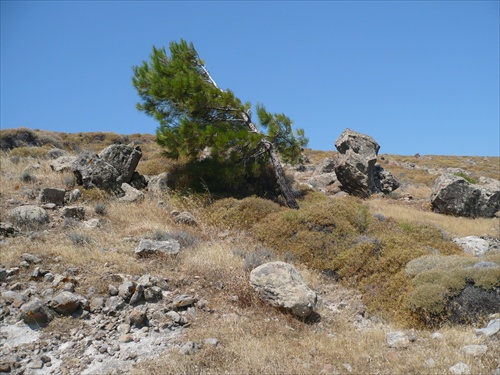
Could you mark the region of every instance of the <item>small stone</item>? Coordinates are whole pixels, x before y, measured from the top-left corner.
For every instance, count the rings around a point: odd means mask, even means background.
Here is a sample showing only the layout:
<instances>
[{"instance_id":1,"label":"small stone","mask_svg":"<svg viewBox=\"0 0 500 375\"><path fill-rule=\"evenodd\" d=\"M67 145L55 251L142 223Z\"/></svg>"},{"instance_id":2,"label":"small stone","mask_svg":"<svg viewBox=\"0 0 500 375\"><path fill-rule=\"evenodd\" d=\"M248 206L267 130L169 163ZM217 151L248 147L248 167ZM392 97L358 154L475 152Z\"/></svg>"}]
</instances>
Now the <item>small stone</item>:
<instances>
[{"instance_id":1,"label":"small stone","mask_svg":"<svg viewBox=\"0 0 500 375\"><path fill-rule=\"evenodd\" d=\"M64 290L62 291L74 292L74 290L75 288L73 283L69 282L67 283L65 283L62 288Z\"/></svg>"},{"instance_id":2,"label":"small stone","mask_svg":"<svg viewBox=\"0 0 500 375\"><path fill-rule=\"evenodd\" d=\"M151 276L148 274L142 276L137 280L137 284L139 285L143 285L145 287L149 287L152 285Z\"/></svg>"},{"instance_id":3,"label":"small stone","mask_svg":"<svg viewBox=\"0 0 500 375\"><path fill-rule=\"evenodd\" d=\"M50 283L54 281L54 276L53 274L49 272L50 273L45 274L44 277L44 282Z\"/></svg>"},{"instance_id":4,"label":"small stone","mask_svg":"<svg viewBox=\"0 0 500 375\"><path fill-rule=\"evenodd\" d=\"M407 348L409 345L409 341L410 343L408 336L404 332L398 331L397 332L393 332L387 333L386 338L388 347L400 349L401 348Z\"/></svg>"},{"instance_id":5,"label":"small stone","mask_svg":"<svg viewBox=\"0 0 500 375\"><path fill-rule=\"evenodd\" d=\"M488 348L486 345L467 345L462 348L465 354L475 356L479 356L483 355L487 352Z\"/></svg>"},{"instance_id":6,"label":"small stone","mask_svg":"<svg viewBox=\"0 0 500 375\"><path fill-rule=\"evenodd\" d=\"M81 305L84 299L82 296L72 293L68 291L62 291L55 296L52 301L51 306L55 311L61 314L66 315L70 315L76 311Z\"/></svg>"},{"instance_id":7,"label":"small stone","mask_svg":"<svg viewBox=\"0 0 500 375\"><path fill-rule=\"evenodd\" d=\"M136 287L134 283L130 281L125 281L119 286L118 291L118 295L122 298L127 301L130 300L130 299L135 291Z\"/></svg>"},{"instance_id":8,"label":"small stone","mask_svg":"<svg viewBox=\"0 0 500 375\"><path fill-rule=\"evenodd\" d=\"M476 329L476 335L484 335L488 337L497 334L500 330L500 319L492 319L494 320L490 320L486 328L478 329Z\"/></svg>"},{"instance_id":9,"label":"small stone","mask_svg":"<svg viewBox=\"0 0 500 375\"><path fill-rule=\"evenodd\" d=\"M135 251L136 256L143 257L153 255L175 255L179 253L180 249L180 245L178 241L174 239L171 239L163 241L158 241L146 239L141 239Z\"/></svg>"},{"instance_id":10,"label":"small stone","mask_svg":"<svg viewBox=\"0 0 500 375\"><path fill-rule=\"evenodd\" d=\"M48 324L54 317L50 309L45 306L40 300L35 299L21 306L20 310L21 314L21 318L24 322L28 324L33 323L37 324L42 325Z\"/></svg>"},{"instance_id":11,"label":"small stone","mask_svg":"<svg viewBox=\"0 0 500 375\"><path fill-rule=\"evenodd\" d=\"M180 350L181 354L188 355L194 354L199 348L199 346L197 343L190 341L186 343L180 348Z\"/></svg>"},{"instance_id":12,"label":"small stone","mask_svg":"<svg viewBox=\"0 0 500 375\"><path fill-rule=\"evenodd\" d=\"M174 216L174 222L178 224L182 224L192 226L198 226L197 222L195 218L191 213L187 212L182 212L175 215Z\"/></svg>"},{"instance_id":13,"label":"small stone","mask_svg":"<svg viewBox=\"0 0 500 375\"><path fill-rule=\"evenodd\" d=\"M90 300L90 311L93 312L98 311L104 307L106 301L104 297L98 297L95 297Z\"/></svg>"},{"instance_id":14,"label":"small stone","mask_svg":"<svg viewBox=\"0 0 500 375\"><path fill-rule=\"evenodd\" d=\"M436 332L431 335L432 340L433 339L438 340L442 340L444 338L443 334L439 333L440 332Z\"/></svg>"},{"instance_id":15,"label":"small stone","mask_svg":"<svg viewBox=\"0 0 500 375\"><path fill-rule=\"evenodd\" d=\"M137 357L137 353L133 352L130 352L128 355L127 359L131 360L135 360Z\"/></svg>"},{"instance_id":16,"label":"small stone","mask_svg":"<svg viewBox=\"0 0 500 375\"><path fill-rule=\"evenodd\" d=\"M173 311L170 311L166 313L166 317L167 316L175 323L179 323L181 318L181 317L177 312Z\"/></svg>"},{"instance_id":17,"label":"small stone","mask_svg":"<svg viewBox=\"0 0 500 375\"><path fill-rule=\"evenodd\" d=\"M115 312L124 308L126 304L124 300L119 296L113 296L108 299L107 300L105 306L109 311L114 312Z\"/></svg>"},{"instance_id":18,"label":"small stone","mask_svg":"<svg viewBox=\"0 0 500 375\"><path fill-rule=\"evenodd\" d=\"M435 366L435 360L432 358L428 358L424 363L425 367L430 368L434 368Z\"/></svg>"},{"instance_id":19,"label":"small stone","mask_svg":"<svg viewBox=\"0 0 500 375\"><path fill-rule=\"evenodd\" d=\"M98 350L99 352L99 353L103 354L107 352L109 347L106 345L102 345L104 346L100 346Z\"/></svg>"},{"instance_id":20,"label":"small stone","mask_svg":"<svg viewBox=\"0 0 500 375\"><path fill-rule=\"evenodd\" d=\"M137 327L141 325L145 321L146 317L146 313L145 309L139 308L134 308L128 317L128 321L129 321L131 325L135 325Z\"/></svg>"},{"instance_id":21,"label":"small stone","mask_svg":"<svg viewBox=\"0 0 500 375\"><path fill-rule=\"evenodd\" d=\"M129 303L132 305L139 303L143 298L144 296L144 286L139 284L139 285L136 286L135 291L130 299Z\"/></svg>"},{"instance_id":22,"label":"small stone","mask_svg":"<svg viewBox=\"0 0 500 375\"><path fill-rule=\"evenodd\" d=\"M131 328L129 324L128 324L123 323L118 325L117 330L119 333L123 335L129 333Z\"/></svg>"},{"instance_id":23,"label":"small stone","mask_svg":"<svg viewBox=\"0 0 500 375\"><path fill-rule=\"evenodd\" d=\"M41 360L37 359L35 359L28 364L28 368L33 369L42 369L44 365L44 364Z\"/></svg>"},{"instance_id":24,"label":"small stone","mask_svg":"<svg viewBox=\"0 0 500 375\"><path fill-rule=\"evenodd\" d=\"M118 289L117 287L116 289L116 286L110 284L108 287L108 292L110 296L117 296L119 292Z\"/></svg>"},{"instance_id":25,"label":"small stone","mask_svg":"<svg viewBox=\"0 0 500 375\"><path fill-rule=\"evenodd\" d=\"M454 375L464 375L469 374L471 373L470 368L468 365L462 362L459 362L449 368L449 372Z\"/></svg>"},{"instance_id":26,"label":"small stone","mask_svg":"<svg viewBox=\"0 0 500 375\"><path fill-rule=\"evenodd\" d=\"M122 343L128 343L133 341L133 336L130 334L122 334L118 339L119 342Z\"/></svg>"},{"instance_id":27,"label":"small stone","mask_svg":"<svg viewBox=\"0 0 500 375\"><path fill-rule=\"evenodd\" d=\"M37 256L30 253L24 253L20 256L21 258L21 259L31 264L37 264L41 262L42 260L38 257Z\"/></svg>"},{"instance_id":28,"label":"small stone","mask_svg":"<svg viewBox=\"0 0 500 375\"><path fill-rule=\"evenodd\" d=\"M191 296L187 295L180 295L174 299L173 303L176 308L181 308L191 306L195 303L195 298Z\"/></svg>"},{"instance_id":29,"label":"small stone","mask_svg":"<svg viewBox=\"0 0 500 375\"><path fill-rule=\"evenodd\" d=\"M76 220L83 221L85 217L85 211L84 207L69 206L63 208L61 213L61 217L64 218L74 219Z\"/></svg>"},{"instance_id":30,"label":"small stone","mask_svg":"<svg viewBox=\"0 0 500 375\"><path fill-rule=\"evenodd\" d=\"M219 343L219 341L215 338L208 338L204 340L204 343L211 346L215 346L214 347L218 345Z\"/></svg>"},{"instance_id":31,"label":"small stone","mask_svg":"<svg viewBox=\"0 0 500 375\"><path fill-rule=\"evenodd\" d=\"M146 288L144 291L144 299L148 302L152 302L152 303L161 301L162 299L162 290L160 287L156 286L151 286L153 287Z\"/></svg>"}]
</instances>

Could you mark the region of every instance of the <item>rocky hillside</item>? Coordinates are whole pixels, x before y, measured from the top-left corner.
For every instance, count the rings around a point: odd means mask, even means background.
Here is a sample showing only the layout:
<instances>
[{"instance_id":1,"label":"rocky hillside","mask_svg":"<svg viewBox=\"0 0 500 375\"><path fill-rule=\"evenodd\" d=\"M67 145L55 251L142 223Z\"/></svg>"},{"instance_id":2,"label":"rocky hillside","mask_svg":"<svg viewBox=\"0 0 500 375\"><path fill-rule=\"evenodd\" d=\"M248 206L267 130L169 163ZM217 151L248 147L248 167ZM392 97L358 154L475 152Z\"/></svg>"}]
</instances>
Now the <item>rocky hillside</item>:
<instances>
[{"instance_id":1,"label":"rocky hillside","mask_svg":"<svg viewBox=\"0 0 500 375\"><path fill-rule=\"evenodd\" d=\"M336 143L337 151L304 150L303 163L286 167L299 200L300 210L291 210L269 200L253 197L238 199L171 189L183 181L172 181L176 164L163 157L152 136L103 133L62 133L13 129L0 131L0 208L0 372L19 374L143 374L186 373L401 374L415 373L500 374L500 219L497 212L500 158L484 157L379 155L376 141L345 131ZM361 149L352 146L351 139L367 141Z\"/></svg>"}]
</instances>

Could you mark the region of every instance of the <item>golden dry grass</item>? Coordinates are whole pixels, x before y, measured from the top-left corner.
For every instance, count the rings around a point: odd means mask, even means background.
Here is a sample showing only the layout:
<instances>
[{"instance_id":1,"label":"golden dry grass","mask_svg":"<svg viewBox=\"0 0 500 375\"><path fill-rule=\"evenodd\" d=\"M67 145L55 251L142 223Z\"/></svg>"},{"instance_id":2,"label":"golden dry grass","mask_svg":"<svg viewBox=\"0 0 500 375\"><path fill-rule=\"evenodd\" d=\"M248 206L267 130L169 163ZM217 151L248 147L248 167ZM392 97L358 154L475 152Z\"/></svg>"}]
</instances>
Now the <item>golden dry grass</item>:
<instances>
[{"instance_id":1,"label":"golden dry grass","mask_svg":"<svg viewBox=\"0 0 500 375\"><path fill-rule=\"evenodd\" d=\"M322 320L314 324L306 324L271 308L260 301L252 291L248 281L249 270L245 268L245 259L238 255L238 248L252 253L260 244L250 235L253 223L243 221L234 227L214 218L214 207L226 207L222 204L213 207L209 196L165 194L161 197L148 196L141 203L123 204L104 194L88 191L78 203L86 208L86 219L99 218L102 227L91 230L69 225L55 215L51 219L53 226L26 236L17 237L1 245L0 264L9 267L18 265L21 253L29 252L41 257L44 265L50 264L51 271L63 273L68 267L79 267L80 277L76 292L83 293L92 286L105 293L110 273L123 273L132 275L155 274L169 279L169 283L183 293L195 294L208 301L209 310L197 309L197 317L185 331L182 342L189 340L200 343L209 338L216 338L220 343L214 347L208 344L193 355L184 355L175 350L158 359L143 362L133 370L133 374L331 374L337 372L343 374L446 374L450 366L462 361L470 366L472 374L489 374L500 365L500 345L474 335L474 326L444 327L438 330L443 336L442 340L431 338L432 330L409 331L416 339L407 349L395 350L386 346L386 333L402 327L375 317L366 329L359 329L359 312L363 310L359 290L347 288L324 276L318 271L294 261L310 287L318 292L321 298L318 310ZM429 208L388 199L375 198L364 202L371 214L380 214L397 222L409 223L408 228L420 223L440 227L450 236L483 235L499 237L499 219L466 219L434 214ZM5 203L11 197L25 203L35 203L33 199L23 193L26 189L35 190L45 186L65 188L68 175L52 173L48 160L21 158L15 163L4 153L0 161L0 175L1 221L12 206ZM159 232L182 231L199 239L198 244L182 250L178 257L146 259L137 259L133 253L139 238ZM422 175L412 181L412 171L404 170L409 182L405 191L417 198L424 198L430 190L427 182L410 183L427 176ZM198 227L188 227L175 224L170 213L173 209L191 211L199 222ZM463 345L488 343L489 349L485 355L476 358L465 355L462 350ZM37 182L25 183L18 179L25 168L38 161L42 166L34 172ZM147 143L151 171L162 167L155 144ZM332 152L310 151L310 159L316 163L331 156ZM78 136L59 134L60 141L67 144L80 142ZM313 194L305 205L320 204L321 199ZM105 205L105 213L99 216L94 210L97 203ZM238 204L227 205L227 216L239 215L232 211ZM82 236L90 241L80 244L71 236ZM434 368L424 363L431 357L435 360ZM89 136L87 143L97 145L95 138ZM453 160L438 158L435 165ZM475 164L480 170L490 171L486 166ZM353 219L361 226L363 217ZM244 215L250 215L243 202ZM375 222L371 230L377 230L379 224ZM160 200L166 201L166 205L157 205ZM115 139L105 136L104 141ZM265 205L262 212L269 213Z\"/></svg>"},{"instance_id":2,"label":"golden dry grass","mask_svg":"<svg viewBox=\"0 0 500 375\"><path fill-rule=\"evenodd\" d=\"M390 217L399 221L407 221L433 225L444 230L450 237L481 236L500 237L500 218L474 218L457 217L439 214L430 211L428 206L424 206L424 209L403 202L386 199L373 198L366 202L370 208L371 214L381 214L386 217Z\"/></svg>"}]
</instances>

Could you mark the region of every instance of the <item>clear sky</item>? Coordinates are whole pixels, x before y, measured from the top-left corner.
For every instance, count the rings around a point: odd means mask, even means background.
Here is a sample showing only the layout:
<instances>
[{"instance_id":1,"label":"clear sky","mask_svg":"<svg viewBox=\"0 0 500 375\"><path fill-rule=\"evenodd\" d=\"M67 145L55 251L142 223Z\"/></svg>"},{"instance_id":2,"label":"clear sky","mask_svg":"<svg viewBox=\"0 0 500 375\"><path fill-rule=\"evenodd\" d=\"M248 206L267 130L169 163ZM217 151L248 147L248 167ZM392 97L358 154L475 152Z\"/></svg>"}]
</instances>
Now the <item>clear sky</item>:
<instances>
[{"instance_id":1,"label":"clear sky","mask_svg":"<svg viewBox=\"0 0 500 375\"><path fill-rule=\"evenodd\" d=\"M160 47L182 38L192 42L220 88L230 88L241 100L264 104L269 111L288 115L297 127L303 128L310 140L309 147L319 150L334 150L334 141L346 127L372 136L381 146L381 153L408 155L416 154L500 156L500 82L499 1L290 1L258 2L206 1L152 2L116 1L1 1L1 129L24 127L65 132L110 131L123 134L156 132L157 123L135 108L138 97L131 83L132 67L148 59L153 45Z\"/></svg>"}]
</instances>

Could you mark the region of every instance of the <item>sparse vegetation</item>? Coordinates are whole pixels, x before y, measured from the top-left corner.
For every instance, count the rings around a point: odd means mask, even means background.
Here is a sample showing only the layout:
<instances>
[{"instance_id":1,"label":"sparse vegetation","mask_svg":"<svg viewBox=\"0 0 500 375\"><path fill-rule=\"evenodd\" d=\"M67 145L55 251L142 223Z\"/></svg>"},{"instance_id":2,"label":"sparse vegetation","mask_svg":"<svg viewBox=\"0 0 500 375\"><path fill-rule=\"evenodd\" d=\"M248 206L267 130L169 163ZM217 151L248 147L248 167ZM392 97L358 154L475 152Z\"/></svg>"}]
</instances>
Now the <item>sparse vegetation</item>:
<instances>
[{"instance_id":1,"label":"sparse vegetation","mask_svg":"<svg viewBox=\"0 0 500 375\"><path fill-rule=\"evenodd\" d=\"M471 219L445 216L431 212L427 200L435 175L424 171L393 166L407 182L401 196L412 195L408 200L376 197L366 200L349 197L334 198L308 190L298 199L300 210L291 210L272 201L256 197L219 199L208 190L201 194L190 192L169 192L160 197L149 195L141 202L123 205L98 189L84 190L78 204L85 207L86 219L99 219L100 227L86 230L79 221L63 221L55 211L49 211L50 225L21 227L22 235L1 242L0 267L18 268L22 253L30 252L41 258L40 268L61 274L70 269L79 268L77 292L83 295L108 292L109 275L157 275L167 279L172 293L196 295L207 301L205 309L196 308L197 315L183 332L182 342L189 340L202 344L201 349L191 355L184 355L175 350L160 358L137 364L132 374L283 373L312 374L337 372L359 374L447 373L450 366L460 361L468 364L473 374L489 374L499 366L500 350L494 338L484 340L473 333L478 324L457 325L450 319L454 312L449 303L465 288L472 287L487 291L500 287L500 258L497 250L485 257L490 268L474 267L478 259L465 254L450 240L454 237L472 235L500 238L500 219ZM252 269L273 259L292 262L319 296L317 311L322 317L318 324L305 324L266 305L255 295L247 280ZM11 151L0 154L0 218L3 223L14 204L35 204L39 189L45 186L71 188L67 180L73 175L53 173L44 155L26 157ZM67 151L89 148L99 151L110 142L140 141L146 160L141 160L138 169L153 174L171 170L171 165L164 165L159 146L147 135L118 136L91 134L74 135L45 133L45 141L52 138ZM392 162L414 162L417 166L462 168L474 178L485 176L495 177L493 158L419 157L386 156L384 167L392 171ZM175 257L137 259L133 251L141 237L159 240L176 239L181 245L181 252ZM403 328L417 339L407 349L394 352L385 345L385 333ZM58 317L57 324L50 324L42 333L68 331L84 321ZM175 224L171 210L189 211L197 218L197 228ZM463 343L486 343L488 352L478 357L462 355ZM305 150L313 164L334 153ZM30 283L32 267L19 269L19 279L22 285ZM25 169L38 177L36 182L19 179ZM33 139L41 139L41 131L30 131ZM217 338L218 345L204 343L207 338ZM430 357L436 362L432 369L425 364ZM26 169L36 162L41 166L36 170ZM430 338L434 332L442 334L442 339Z\"/></svg>"}]
</instances>

